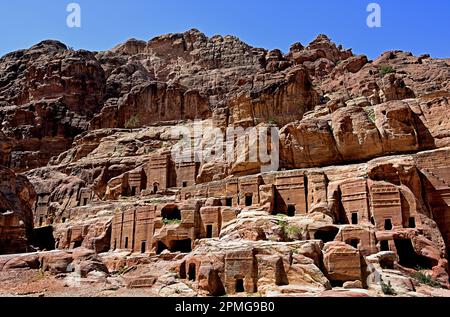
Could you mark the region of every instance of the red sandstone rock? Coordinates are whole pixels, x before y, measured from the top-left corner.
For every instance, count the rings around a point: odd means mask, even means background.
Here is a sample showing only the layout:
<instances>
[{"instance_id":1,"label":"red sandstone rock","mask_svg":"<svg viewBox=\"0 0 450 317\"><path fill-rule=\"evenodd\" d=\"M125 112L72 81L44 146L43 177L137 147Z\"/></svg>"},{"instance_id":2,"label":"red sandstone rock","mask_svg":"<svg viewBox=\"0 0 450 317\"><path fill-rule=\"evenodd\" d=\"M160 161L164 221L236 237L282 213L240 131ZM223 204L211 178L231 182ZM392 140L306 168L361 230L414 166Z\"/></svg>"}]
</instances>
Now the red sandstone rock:
<instances>
[{"instance_id":1,"label":"red sandstone rock","mask_svg":"<svg viewBox=\"0 0 450 317\"><path fill-rule=\"evenodd\" d=\"M23 252L27 251L31 238L31 231L33 227L33 209L36 198L36 194L32 185L25 177L15 175L10 169L0 166L0 254L15 253Z\"/></svg>"},{"instance_id":2,"label":"red sandstone rock","mask_svg":"<svg viewBox=\"0 0 450 317\"><path fill-rule=\"evenodd\" d=\"M355 160L361 160L378 156L383 153L383 148L379 133L374 123L370 121L368 114L361 107L346 107L340 109L333 113L332 120L333 134L336 141L337 148L343 159L347 161Z\"/></svg>"},{"instance_id":3,"label":"red sandstone rock","mask_svg":"<svg viewBox=\"0 0 450 317\"><path fill-rule=\"evenodd\" d=\"M10 170L0 167L5 182L1 190L0 253L24 252L30 239L33 217L36 236L43 240L42 231L50 227L46 249L53 243L60 251L0 258L0 271L35 270L68 275L68 286L75 279L108 281L108 270L118 275L114 288L147 289L154 295L220 295L244 292L283 295L357 296L380 295L380 288L371 280L380 275L403 295L418 291L410 276L419 265L443 286L448 288L448 251L450 236L449 120L441 114L449 112L449 60L417 57L401 51L387 52L373 62L339 47L322 34L305 48L297 42L285 56L278 50L254 49L232 36L209 38L195 29L184 33L161 36L147 42L131 40L111 50L94 54L82 51L74 52L60 43L48 41L26 50L12 53L0 59L0 163L27 174L38 196L34 207L34 193L24 176L15 176ZM169 152L178 139L170 134L174 125L191 129L193 119L201 119L223 130L230 126L280 126L280 171L261 174L261 162L225 163L221 157L208 163L175 163ZM211 151L208 136L203 135L191 142ZM325 291L337 286L369 289L357 291ZM258 146L258 140L251 139L249 146ZM3 246L12 235L15 243ZM248 147L237 155L248 156Z\"/></svg>"},{"instance_id":4,"label":"red sandstone rock","mask_svg":"<svg viewBox=\"0 0 450 317\"><path fill-rule=\"evenodd\" d=\"M286 168L299 168L328 165L340 162L341 158L336 146L331 129L327 121L318 119L311 119L309 120L304 120L299 123L292 123L284 127L280 132L280 137L281 147L280 151L281 161Z\"/></svg>"},{"instance_id":5,"label":"red sandstone rock","mask_svg":"<svg viewBox=\"0 0 450 317\"><path fill-rule=\"evenodd\" d=\"M329 279L333 281L344 282L350 281L352 282L361 280L361 268L360 255L358 251L345 243L339 242L331 242L326 244L323 251L324 253L324 263L328 273L327 275Z\"/></svg>"},{"instance_id":6,"label":"red sandstone rock","mask_svg":"<svg viewBox=\"0 0 450 317\"><path fill-rule=\"evenodd\" d=\"M78 134L86 130L89 121L96 112L100 110L103 100L105 79L103 70L92 53L85 51L72 51L61 43L53 41L44 41L27 50L19 51L4 56L0 61L0 94L2 102L0 109L0 119L4 133L15 140L11 149L11 157L8 164L17 171L27 170L45 165L51 157L60 153L70 148L73 138Z\"/></svg>"}]
</instances>

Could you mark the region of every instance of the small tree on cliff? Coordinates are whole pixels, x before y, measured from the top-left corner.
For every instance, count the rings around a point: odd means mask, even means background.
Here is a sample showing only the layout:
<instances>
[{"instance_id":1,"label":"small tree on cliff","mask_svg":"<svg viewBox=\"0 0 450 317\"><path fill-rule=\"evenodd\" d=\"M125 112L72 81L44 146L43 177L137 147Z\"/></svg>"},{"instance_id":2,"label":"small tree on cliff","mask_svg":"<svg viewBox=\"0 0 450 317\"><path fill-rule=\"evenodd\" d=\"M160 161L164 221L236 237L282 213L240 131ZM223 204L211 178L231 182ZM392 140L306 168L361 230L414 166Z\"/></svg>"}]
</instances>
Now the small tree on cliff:
<instances>
[{"instance_id":1,"label":"small tree on cliff","mask_svg":"<svg viewBox=\"0 0 450 317\"><path fill-rule=\"evenodd\" d=\"M134 127L135 129L140 123L139 119L136 115L131 117L126 121L125 126L126 129L131 129L132 131Z\"/></svg>"}]
</instances>

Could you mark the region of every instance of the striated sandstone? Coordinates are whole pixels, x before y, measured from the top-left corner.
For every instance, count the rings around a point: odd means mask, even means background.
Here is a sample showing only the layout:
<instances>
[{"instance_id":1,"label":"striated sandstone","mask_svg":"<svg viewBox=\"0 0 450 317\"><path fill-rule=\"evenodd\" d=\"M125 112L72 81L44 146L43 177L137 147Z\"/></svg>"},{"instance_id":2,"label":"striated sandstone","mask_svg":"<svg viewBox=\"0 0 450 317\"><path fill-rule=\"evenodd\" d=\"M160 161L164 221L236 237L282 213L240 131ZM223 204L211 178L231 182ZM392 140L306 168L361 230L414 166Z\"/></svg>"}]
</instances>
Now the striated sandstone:
<instances>
[{"instance_id":1,"label":"striated sandstone","mask_svg":"<svg viewBox=\"0 0 450 317\"><path fill-rule=\"evenodd\" d=\"M179 34L168 34L148 41L130 40L106 52L75 51L56 41L45 41L24 51L13 52L0 59L0 187L0 254L39 250L25 255L0 255L1 294L9 294L14 287L39 290L50 283L48 294L85 294L95 290L101 295L187 296L258 295L291 296L381 296L380 277L402 296L441 295L447 291L420 284L414 276L419 272L427 275L443 288L449 288L448 253L450 246L450 144L448 110L450 67L449 59L435 59L399 51L386 52L373 62L363 55L356 56L321 34L308 45L294 44L288 53L251 47L233 36L208 37L195 29ZM258 138L228 141L241 146L235 162L227 162L214 150L212 132L194 136L189 143L211 154L208 162L176 162L171 154L180 137L172 133L173 126L193 131L195 121L223 132L228 127L278 127L280 131L280 169L264 173L262 160L238 162L261 144ZM43 281L24 284L23 279L39 270Z\"/></svg>"}]
</instances>

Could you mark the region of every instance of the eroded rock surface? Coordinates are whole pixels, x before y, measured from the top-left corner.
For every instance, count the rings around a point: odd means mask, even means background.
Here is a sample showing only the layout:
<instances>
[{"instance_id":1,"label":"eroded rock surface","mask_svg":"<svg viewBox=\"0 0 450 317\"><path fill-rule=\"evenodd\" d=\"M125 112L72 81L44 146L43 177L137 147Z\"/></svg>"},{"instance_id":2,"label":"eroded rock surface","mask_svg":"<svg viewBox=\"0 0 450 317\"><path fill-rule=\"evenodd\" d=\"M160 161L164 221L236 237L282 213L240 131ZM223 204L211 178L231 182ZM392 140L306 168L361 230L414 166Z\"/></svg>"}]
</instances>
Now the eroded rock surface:
<instances>
[{"instance_id":1,"label":"eroded rock surface","mask_svg":"<svg viewBox=\"0 0 450 317\"><path fill-rule=\"evenodd\" d=\"M58 294L116 296L212 296L248 294L274 296L386 296L381 286L389 282L400 296L449 296L448 253L450 245L450 119L444 115L450 111L450 61L398 51L386 52L374 61L336 45L323 34L305 46L296 42L288 53L251 47L233 36L208 37L195 29L184 33L164 35L148 41L130 40L104 52L75 51L56 41L45 41L26 50L10 53L0 59L0 254L30 252L34 253L0 256L0 294ZM215 145L216 134L253 127L277 132L280 140L265 150L273 153L279 148L279 166L270 172L261 154L262 135L233 137L221 141L240 149L231 162ZM180 145L208 154L208 160L176 160L174 154L182 137L178 131L194 133ZM259 156L253 161L247 160L255 149ZM31 272L39 272L41 279L33 280ZM194 134L199 125L210 129Z\"/></svg>"}]
</instances>

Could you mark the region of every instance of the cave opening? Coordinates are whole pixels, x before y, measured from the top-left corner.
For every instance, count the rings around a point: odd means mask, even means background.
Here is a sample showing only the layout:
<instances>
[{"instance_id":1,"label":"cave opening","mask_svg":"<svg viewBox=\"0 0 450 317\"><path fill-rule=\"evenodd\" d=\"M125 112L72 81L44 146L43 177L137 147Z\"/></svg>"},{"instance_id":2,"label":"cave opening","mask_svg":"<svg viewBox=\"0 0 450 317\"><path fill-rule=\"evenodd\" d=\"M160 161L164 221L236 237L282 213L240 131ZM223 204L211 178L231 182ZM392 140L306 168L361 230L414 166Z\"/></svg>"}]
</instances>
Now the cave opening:
<instances>
[{"instance_id":1,"label":"cave opening","mask_svg":"<svg viewBox=\"0 0 450 317\"><path fill-rule=\"evenodd\" d=\"M49 251L55 249L56 242L53 235L53 228L52 226L48 226L46 227L42 227L33 229L31 243L34 247L39 248L39 250L45 250Z\"/></svg>"},{"instance_id":2,"label":"cave opening","mask_svg":"<svg viewBox=\"0 0 450 317\"><path fill-rule=\"evenodd\" d=\"M330 283L333 289L334 288L342 288L344 283L344 281L338 280L331 280Z\"/></svg>"},{"instance_id":3,"label":"cave opening","mask_svg":"<svg viewBox=\"0 0 450 317\"><path fill-rule=\"evenodd\" d=\"M161 215L163 219L170 220L181 220L181 213L177 206L173 206L171 207L164 207L161 212Z\"/></svg>"},{"instance_id":4,"label":"cave opening","mask_svg":"<svg viewBox=\"0 0 450 317\"><path fill-rule=\"evenodd\" d=\"M339 229L335 227L324 227L326 228L322 228L315 232L314 237L317 240L321 240L325 243L329 242L334 241L339 231Z\"/></svg>"},{"instance_id":5,"label":"cave opening","mask_svg":"<svg viewBox=\"0 0 450 317\"><path fill-rule=\"evenodd\" d=\"M157 254L161 254L163 251L168 249L168 248L163 242L159 241L158 240L156 252Z\"/></svg>"},{"instance_id":6,"label":"cave opening","mask_svg":"<svg viewBox=\"0 0 450 317\"><path fill-rule=\"evenodd\" d=\"M415 251L411 240L407 239L401 240L397 239L394 240L397 251L399 258L399 264L405 267L409 268L418 269L416 268L425 269L432 269L433 266L438 264L432 262L431 259L418 254Z\"/></svg>"},{"instance_id":7,"label":"cave opening","mask_svg":"<svg viewBox=\"0 0 450 317\"><path fill-rule=\"evenodd\" d=\"M394 263L395 262L390 259L386 258L381 258L379 262L382 269L393 269L395 268Z\"/></svg>"},{"instance_id":8,"label":"cave opening","mask_svg":"<svg viewBox=\"0 0 450 317\"><path fill-rule=\"evenodd\" d=\"M380 242L380 251L383 252L390 251L389 242L388 240L385 240Z\"/></svg>"},{"instance_id":9,"label":"cave opening","mask_svg":"<svg viewBox=\"0 0 450 317\"><path fill-rule=\"evenodd\" d=\"M176 240L171 242L171 247L168 249L172 252L175 252L188 253L192 251L192 243L191 239L185 239L183 240Z\"/></svg>"},{"instance_id":10,"label":"cave opening","mask_svg":"<svg viewBox=\"0 0 450 317\"><path fill-rule=\"evenodd\" d=\"M351 239L346 240L346 243L356 249L358 249L360 242L360 240L355 238Z\"/></svg>"}]
</instances>

